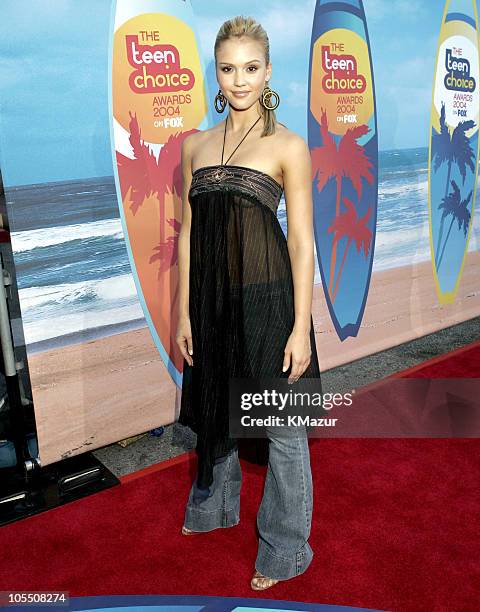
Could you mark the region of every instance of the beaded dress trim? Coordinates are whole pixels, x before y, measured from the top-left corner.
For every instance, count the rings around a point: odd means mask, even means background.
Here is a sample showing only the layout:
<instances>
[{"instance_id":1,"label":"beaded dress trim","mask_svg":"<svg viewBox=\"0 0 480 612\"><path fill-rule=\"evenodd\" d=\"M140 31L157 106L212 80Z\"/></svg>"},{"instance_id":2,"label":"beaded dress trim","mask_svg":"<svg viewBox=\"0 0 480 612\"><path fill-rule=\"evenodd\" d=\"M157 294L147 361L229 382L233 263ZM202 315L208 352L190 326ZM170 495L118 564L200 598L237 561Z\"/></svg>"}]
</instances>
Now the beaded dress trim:
<instances>
[{"instance_id":1,"label":"beaded dress trim","mask_svg":"<svg viewBox=\"0 0 480 612\"><path fill-rule=\"evenodd\" d=\"M207 166L199 168L192 173L192 179L189 193L191 197L201 193L224 190L237 191L247 196L252 196L262 204L266 205L276 214L283 190L279 183L268 174L252 168L231 165L227 166Z\"/></svg>"}]
</instances>

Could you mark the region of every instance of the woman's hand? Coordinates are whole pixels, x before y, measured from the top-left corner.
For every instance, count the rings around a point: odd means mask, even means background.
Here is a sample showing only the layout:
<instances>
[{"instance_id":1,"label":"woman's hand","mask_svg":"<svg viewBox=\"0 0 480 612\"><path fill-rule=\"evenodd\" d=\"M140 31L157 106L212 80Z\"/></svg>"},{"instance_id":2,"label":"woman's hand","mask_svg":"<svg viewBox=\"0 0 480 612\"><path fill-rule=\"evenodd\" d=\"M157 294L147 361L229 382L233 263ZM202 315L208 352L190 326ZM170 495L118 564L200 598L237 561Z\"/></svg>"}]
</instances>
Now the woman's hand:
<instances>
[{"instance_id":1,"label":"woman's hand","mask_svg":"<svg viewBox=\"0 0 480 612\"><path fill-rule=\"evenodd\" d=\"M176 340L182 354L189 365L193 367L193 360L191 356L189 356L193 354L193 349L191 329L191 325L189 316L185 315L184 316L180 316L177 327Z\"/></svg>"},{"instance_id":2,"label":"woman's hand","mask_svg":"<svg viewBox=\"0 0 480 612\"><path fill-rule=\"evenodd\" d=\"M288 380L289 384L297 381L300 376L304 373L311 361L311 353L310 332L298 330L294 328L287 342L284 353L283 372L285 372L292 364L292 368Z\"/></svg>"}]
</instances>

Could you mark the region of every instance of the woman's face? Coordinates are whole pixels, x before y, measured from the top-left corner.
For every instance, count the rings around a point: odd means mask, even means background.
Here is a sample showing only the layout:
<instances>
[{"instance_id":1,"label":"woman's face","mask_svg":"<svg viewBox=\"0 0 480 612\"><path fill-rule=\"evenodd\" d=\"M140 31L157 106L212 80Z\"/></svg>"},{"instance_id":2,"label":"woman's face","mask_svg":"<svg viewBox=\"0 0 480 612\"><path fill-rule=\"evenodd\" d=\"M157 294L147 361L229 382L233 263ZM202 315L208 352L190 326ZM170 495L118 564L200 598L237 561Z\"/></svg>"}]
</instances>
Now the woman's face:
<instances>
[{"instance_id":1,"label":"woman's face","mask_svg":"<svg viewBox=\"0 0 480 612\"><path fill-rule=\"evenodd\" d=\"M216 59L216 74L219 85L230 105L237 109L244 110L252 106L260 98L266 83L270 78L271 72L271 64L266 65L263 47L260 43L248 37L230 39L223 42L218 49ZM245 92L244 95L236 95L240 92Z\"/></svg>"}]
</instances>

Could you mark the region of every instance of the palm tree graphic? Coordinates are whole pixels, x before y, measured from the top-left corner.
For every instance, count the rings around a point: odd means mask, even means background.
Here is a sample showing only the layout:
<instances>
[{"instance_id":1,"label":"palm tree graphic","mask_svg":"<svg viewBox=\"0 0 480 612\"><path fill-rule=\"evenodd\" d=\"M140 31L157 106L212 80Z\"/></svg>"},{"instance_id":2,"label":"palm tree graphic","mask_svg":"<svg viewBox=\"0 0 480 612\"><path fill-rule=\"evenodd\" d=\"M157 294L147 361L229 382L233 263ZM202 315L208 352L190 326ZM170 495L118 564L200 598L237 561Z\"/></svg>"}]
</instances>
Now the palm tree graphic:
<instances>
[{"instance_id":1,"label":"palm tree graphic","mask_svg":"<svg viewBox=\"0 0 480 612\"><path fill-rule=\"evenodd\" d=\"M451 181L453 191L452 191L444 198L439 206L440 209L443 209L442 218L442 224L448 215L452 216L451 222L443 246L437 265L437 270L440 267L443 257L448 239L455 219L457 220L459 230L463 227L464 236L466 237L471 215L468 207L473 191L472 189L466 199L462 200L460 190L455 180Z\"/></svg>"},{"instance_id":2,"label":"palm tree graphic","mask_svg":"<svg viewBox=\"0 0 480 612\"><path fill-rule=\"evenodd\" d=\"M374 176L370 171L373 165L365 153L364 147L358 144L357 140L369 132L368 126L363 124L348 129L339 141L338 148L334 139L328 131L328 121L326 111L322 108L322 113L320 127L323 145L312 149L311 153L313 181L317 177L317 189L320 193L331 178L336 179L336 199L335 220L340 216L340 206L343 177L350 179L360 202L362 194L362 179L366 180L369 184L373 183ZM335 273L337 240L333 239L332 244L328 292L331 298Z\"/></svg>"},{"instance_id":3,"label":"palm tree graphic","mask_svg":"<svg viewBox=\"0 0 480 612\"><path fill-rule=\"evenodd\" d=\"M119 172L121 179L120 183L122 200L129 196L131 210L134 215L150 196L155 195L159 206L159 242L150 258L149 263L159 261L158 278L171 267L176 264L178 256L178 235L182 224L174 218L165 219L165 197L167 193L174 193L180 197L182 189L182 177L179 162L181 154L181 143L190 134L199 130L195 129L170 135L160 151L158 161L150 148L141 140L141 132L136 115L129 112L130 118L129 126L130 132L129 140L135 157L132 159L117 152L117 160ZM165 225L166 221L173 229L175 234L165 239Z\"/></svg>"},{"instance_id":4,"label":"palm tree graphic","mask_svg":"<svg viewBox=\"0 0 480 612\"><path fill-rule=\"evenodd\" d=\"M344 197L343 202L348 210L334 219L332 224L328 229L329 233L334 232L333 242L337 243L344 236L348 237L348 241L346 245L341 263L336 280L332 303L333 304L335 300L340 279L350 244L354 240L357 248L357 252L360 253L362 247L367 260L373 236L373 233L367 226L372 210L370 206L363 217L358 218L354 204L348 198Z\"/></svg>"},{"instance_id":5,"label":"palm tree graphic","mask_svg":"<svg viewBox=\"0 0 480 612\"><path fill-rule=\"evenodd\" d=\"M467 165L473 173L475 170L475 154L470 145L470 141L465 132L476 126L474 120L460 121L451 134L446 121L445 105L442 101L440 120L440 132L435 132L432 137L432 160L434 160L434 169L436 173L441 165L446 162L448 166L447 178L444 198L442 202L438 207L439 209L443 207L443 202L448 198L448 189L450 182L451 171L453 162L456 163L462 177L462 183L464 184L466 176L466 169ZM435 262L438 269L439 263L438 259L444 228L444 221L446 216L444 211L441 220L440 229L435 252Z\"/></svg>"}]
</instances>

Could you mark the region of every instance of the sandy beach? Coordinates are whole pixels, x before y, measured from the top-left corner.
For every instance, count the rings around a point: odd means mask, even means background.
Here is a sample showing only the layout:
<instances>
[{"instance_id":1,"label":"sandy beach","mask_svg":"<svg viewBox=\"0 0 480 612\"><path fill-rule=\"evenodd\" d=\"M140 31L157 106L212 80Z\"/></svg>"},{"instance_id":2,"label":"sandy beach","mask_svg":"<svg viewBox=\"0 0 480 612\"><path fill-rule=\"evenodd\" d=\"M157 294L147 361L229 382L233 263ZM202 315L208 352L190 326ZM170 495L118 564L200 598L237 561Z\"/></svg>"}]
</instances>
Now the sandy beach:
<instances>
[{"instance_id":1,"label":"sandy beach","mask_svg":"<svg viewBox=\"0 0 480 612\"><path fill-rule=\"evenodd\" d=\"M172 423L176 419L180 394L163 364L147 327L32 355L28 358L33 390L41 460L43 465L96 448L164 424ZM472 318L480 314L480 290L479 283L480 253L472 252L467 255L455 304L440 305L437 300L431 264L427 262L373 273L365 311L358 336L341 342L333 328L321 285L315 286L312 309L320 367L324 371Z\"/></svg>"},{"instance_id":2,"label":"sandy beach","mask_svg":"<svg viewBox=\"0 0 480 612\"><path fill-rule=\"evenodd\" d=\"M422 262L416 265L400 267L373 273L364 315L357 338L350 337L341 342L334 330L321 287L316 287L312 302L312 312L317 343L317 350L322 371L375 353L475 317L480 315L480 252L470 252L466 257L458 292L453 304L438 304L431 262Z\"/></svg>"}]
</instances>

